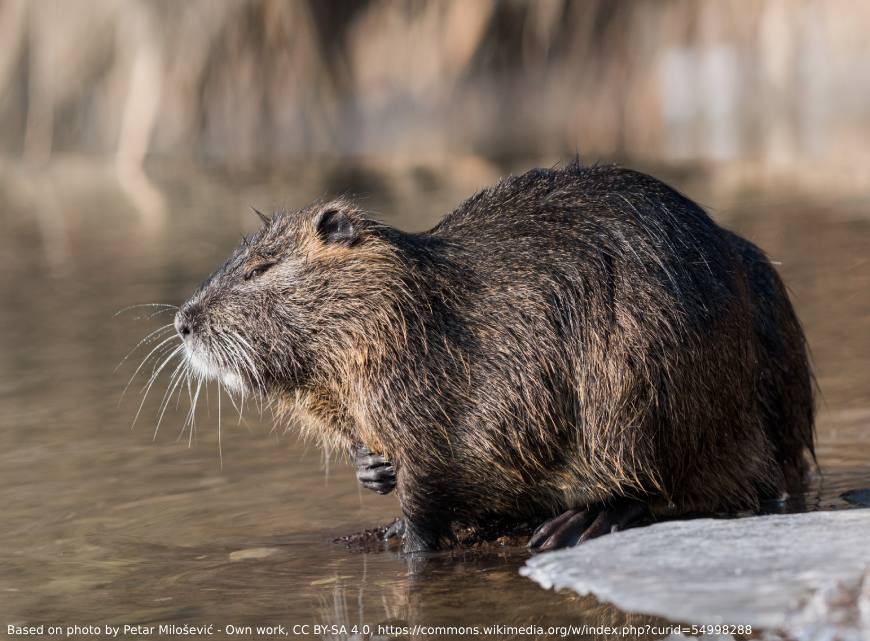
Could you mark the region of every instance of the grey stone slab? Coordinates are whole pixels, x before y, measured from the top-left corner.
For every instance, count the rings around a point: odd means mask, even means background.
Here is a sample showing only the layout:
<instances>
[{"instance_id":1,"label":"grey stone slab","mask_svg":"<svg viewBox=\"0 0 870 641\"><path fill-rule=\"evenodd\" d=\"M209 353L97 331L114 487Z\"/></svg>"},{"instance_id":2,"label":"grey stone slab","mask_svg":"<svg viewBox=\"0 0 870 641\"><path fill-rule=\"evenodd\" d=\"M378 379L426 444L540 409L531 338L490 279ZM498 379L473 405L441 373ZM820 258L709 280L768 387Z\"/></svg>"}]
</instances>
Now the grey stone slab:
<instances>
[{"instance_id":1,"label":"grey stone slab","mask_svg":"<svg viewBox=\"0 0 870 641\"><path fill-rule=\"evenodd\" d=\"M546 588L568 588L612 603L625 610L647 613L682 622L704 624L742 624L780 633L796 640L870 641L870 510L853 510L731 519L703 519L667 522L608 535L574 548L539 555L529 559L520 572Z\"/></svg>"}]
</instances>

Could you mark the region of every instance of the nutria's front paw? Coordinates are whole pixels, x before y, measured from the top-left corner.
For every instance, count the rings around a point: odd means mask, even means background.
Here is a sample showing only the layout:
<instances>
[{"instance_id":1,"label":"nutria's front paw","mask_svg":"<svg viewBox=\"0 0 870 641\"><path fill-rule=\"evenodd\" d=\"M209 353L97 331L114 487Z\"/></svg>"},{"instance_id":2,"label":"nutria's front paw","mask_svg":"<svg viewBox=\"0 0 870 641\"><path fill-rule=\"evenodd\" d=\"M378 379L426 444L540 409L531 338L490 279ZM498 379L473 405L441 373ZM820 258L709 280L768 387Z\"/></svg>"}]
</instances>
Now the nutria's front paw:
<instances>
[{"instance_id":1,"label":"nutria's front paw","mask_svg":"<svg viewBox=\"0 0 870 641\"><path fill-rule=\"evenodd\" d=\"M357 478L363 486L380 494L385 495L394 490L396 485L396 477L395 468L383 455L373 453L362 445L352 447L352 456L356 471Z\"/></svg>"},{"instance_id":2,"label":"nutria's front paw","mask_svg":"<svg viewBox=\"0 0 870 641\"><path fill-rule=\"evenodd\" d=\"M608 504L601 504L582 509L572 509L542 524L529 539L528 547L536 553L575 545L608 533L640 525L649 520L649 511L646 505L640 502L628 500L618 500Z\"/></svg>"}]
</instances>

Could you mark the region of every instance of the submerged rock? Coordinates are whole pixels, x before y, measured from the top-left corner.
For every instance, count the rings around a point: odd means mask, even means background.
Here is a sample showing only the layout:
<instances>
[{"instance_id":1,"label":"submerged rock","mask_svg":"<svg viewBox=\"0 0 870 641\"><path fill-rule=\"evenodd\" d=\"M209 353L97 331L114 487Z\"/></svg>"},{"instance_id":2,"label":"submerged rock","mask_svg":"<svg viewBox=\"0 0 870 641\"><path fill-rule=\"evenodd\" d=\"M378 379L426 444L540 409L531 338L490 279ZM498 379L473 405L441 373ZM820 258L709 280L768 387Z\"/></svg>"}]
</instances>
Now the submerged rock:
<instances>
[{"instance_id":1,"label":"submerged rock","mask_svg":"<svg viewBox=\"0 0 870 641\"><path fill-rule=\"evenodd\" d=\"M768 630L768 637L801 640L862 641L870 638L870 510L848 510L732 519L704 519L668 522L609 535L570 549L543 554L530 558L520 572L547 588L569 588L581 594L592 594L625 610L656 615L685 623L751 625L753 630Z\"/></svg>"}]
</instances>

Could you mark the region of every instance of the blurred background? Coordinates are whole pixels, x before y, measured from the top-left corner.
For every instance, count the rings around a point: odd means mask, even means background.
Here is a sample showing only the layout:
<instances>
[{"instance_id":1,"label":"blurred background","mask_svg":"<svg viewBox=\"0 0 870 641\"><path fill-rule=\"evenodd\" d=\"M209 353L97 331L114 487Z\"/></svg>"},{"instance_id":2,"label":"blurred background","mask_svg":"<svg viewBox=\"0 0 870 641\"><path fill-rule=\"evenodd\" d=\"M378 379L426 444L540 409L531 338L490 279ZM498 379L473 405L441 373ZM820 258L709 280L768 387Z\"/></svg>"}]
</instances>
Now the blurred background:
<instances>
[{"instance_id":1,"label":"blurred background","mask_svg":"<svg viewBox=\"0 0 870 641\"><path fill-rule=\"evenodd\" d=\"M214 389L190 425L187 390L164 396L172 369L158 328L171 321L171 308L129 306L180 303L258 222L249 207L275 212L327 195L348 194L384 221L409 230L425 230L469 195L507 174L564 162L578 153L585 162L619 162L654 173L704 205L715 219L765 248L785 280L807 332L819 387L818 451L821 468L806 496L812 509L844 508L843 492L870 484L870 2L805 0L0 0L0 507L0 620L8 623L263 622L288 623L598 623L626 618L581 598L545 593L516 573L525 551L446 560L426 574L411 574L402 559L386 554L351 554L329 541L336 536L383 524L399 513L395 498L360 493L349 467L303 445L250 406L238 419ZM219 461L217 426L223 416L223 462Z\"/></svg>"},{"instance_id":2,"label":"blurred background","mask_svg":"<svg viewBox=\"0 0 870 641\"><path fill-rule=\"evenodd\" d=\"M810 0L662 0L658 2L615 0L437 0L187 0L4 0L0 6L0 149L9 157L40 161L62 152L116 157L134 163L147 156L181 158L240 167L317 155L400 154L410 158L455 154L512 155L580 153L592 157L624 157L660 162L743 161L768 170L804 172L804 167L835 175L866 162L870 142L869 5L863 2Z\"/></svg>"}]
</instances>

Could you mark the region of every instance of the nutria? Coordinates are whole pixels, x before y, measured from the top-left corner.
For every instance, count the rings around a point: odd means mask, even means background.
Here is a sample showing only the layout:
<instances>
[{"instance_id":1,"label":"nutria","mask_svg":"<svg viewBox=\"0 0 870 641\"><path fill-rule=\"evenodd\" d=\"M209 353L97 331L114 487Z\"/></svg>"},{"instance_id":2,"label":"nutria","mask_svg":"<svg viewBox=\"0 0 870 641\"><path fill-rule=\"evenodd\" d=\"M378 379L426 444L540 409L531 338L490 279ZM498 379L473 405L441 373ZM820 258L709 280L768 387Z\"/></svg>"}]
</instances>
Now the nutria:
<instances>
[{"instance_id":1,"label":"nutria","mask_svg":"<svg viewBox=\"0 0 870 641\"><path fill-rule=\"evenodd\" d=\"M372 219L343 199L269 217L199 289L177 314L176 327L193 368L239 392L261 394L326 446L354 452L364 484L384 493L396 486L404 518L403 546L406 551L433 550L448 539L451 525L550 518L531 539L531 548L547 549L571 544L654 517L758 510L761 500L799 491L813 447L813 393L804 335L779 277L761 249L716 225L698 205L651 176L622 168L573 164L562 169L538 169L506 179L468 199L427 233L406 233Z\"/></svg>"}]
</instances>

